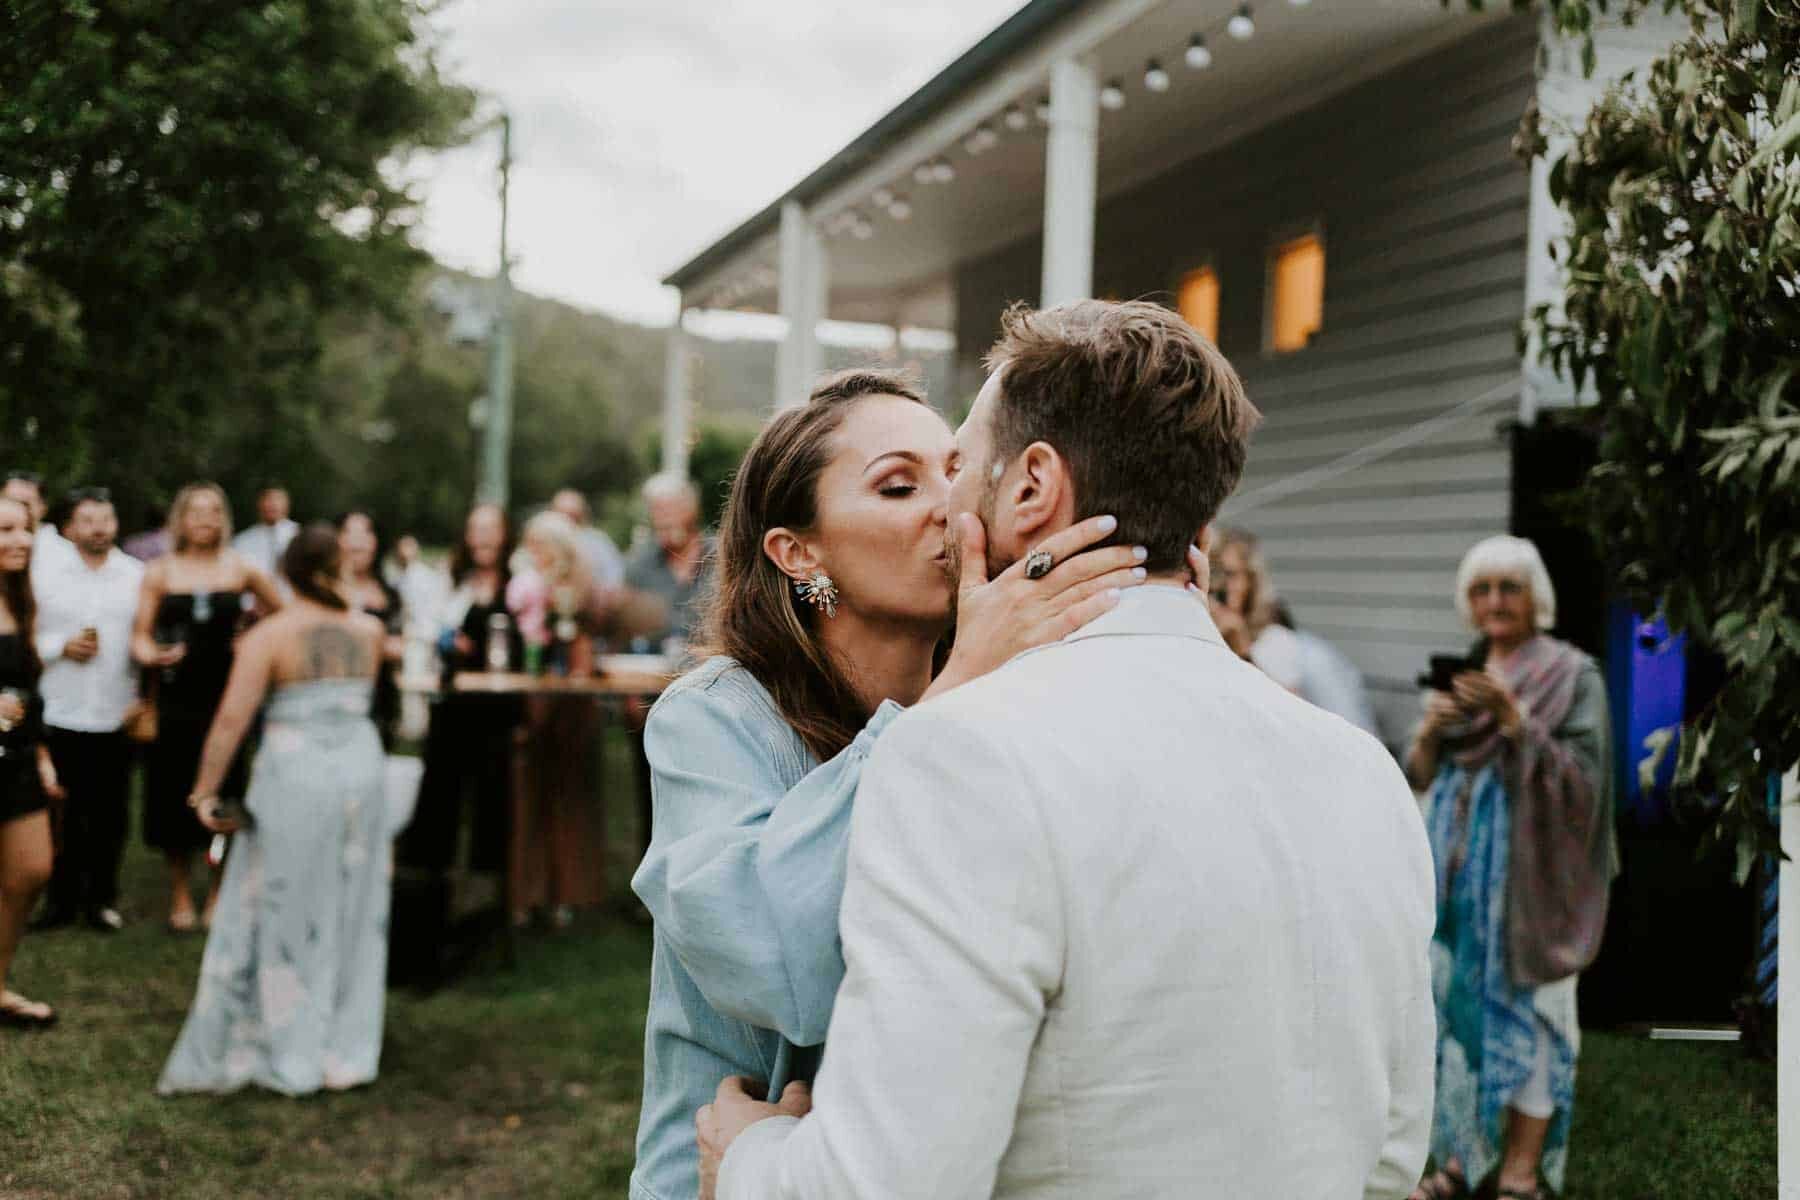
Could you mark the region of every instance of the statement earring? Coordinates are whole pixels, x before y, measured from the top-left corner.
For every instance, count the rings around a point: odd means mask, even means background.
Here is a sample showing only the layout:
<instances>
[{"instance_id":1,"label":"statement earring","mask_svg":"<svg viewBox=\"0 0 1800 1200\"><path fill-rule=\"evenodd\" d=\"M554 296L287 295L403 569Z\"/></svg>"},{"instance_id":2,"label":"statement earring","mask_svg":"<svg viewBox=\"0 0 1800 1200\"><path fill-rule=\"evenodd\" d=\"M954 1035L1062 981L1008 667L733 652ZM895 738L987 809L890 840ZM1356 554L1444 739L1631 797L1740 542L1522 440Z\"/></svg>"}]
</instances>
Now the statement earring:
<instances>
[{"instance_id":1,"label":"statement earring","mask_svg":"<svg viewBox=\"0 0 1800 1200\"><path fill-rule=\"evenodd\" d=\"M796 594L808 603L820 610L829 618L835 616L838 599L838 592L833 581L823 570L817 570L805 581L796 581L793 585Z\"/></svg>"}]
</instances>

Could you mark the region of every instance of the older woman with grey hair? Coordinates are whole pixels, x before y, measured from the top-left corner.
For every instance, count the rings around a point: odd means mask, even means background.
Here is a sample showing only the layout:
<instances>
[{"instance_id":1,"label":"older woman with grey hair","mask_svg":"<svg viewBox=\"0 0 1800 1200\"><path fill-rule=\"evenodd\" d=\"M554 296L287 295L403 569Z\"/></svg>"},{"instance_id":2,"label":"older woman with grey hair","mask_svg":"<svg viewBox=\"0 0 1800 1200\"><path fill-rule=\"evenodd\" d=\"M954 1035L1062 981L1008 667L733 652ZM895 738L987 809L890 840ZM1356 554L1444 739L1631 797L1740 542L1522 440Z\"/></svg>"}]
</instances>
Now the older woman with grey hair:
<instances>
[{"instance_id":1,"label":"older woman with grey hair","mask_svg":"<svg viewBox=\"0 0 1800 1200\"><path fill-rule=\"evenodd\" d=\"M1430 788L1428 827L1438 874L1439 913L1433 948L1439 1031L1437 1098L1431 1149L1437 1170L1421 1183L1414 1200L1449 1200L1497 1171L1493 1194L1501 1200L1532 1200L1543 1195L1539 1177L1562 1189L1579 1041L1576 978L1598 952L1617 858L1612 817L1609 720L1604 680L1593 659L1545 632L1555 624L1555 592L1538 551L1529 540L1500 535L1475 545L1462 560L1455 599L1459 612L1479 636L1467 670L1455 675L1450 692L1432 691L1405 763L1415 786Z\"/></svg>"}]
</instances>

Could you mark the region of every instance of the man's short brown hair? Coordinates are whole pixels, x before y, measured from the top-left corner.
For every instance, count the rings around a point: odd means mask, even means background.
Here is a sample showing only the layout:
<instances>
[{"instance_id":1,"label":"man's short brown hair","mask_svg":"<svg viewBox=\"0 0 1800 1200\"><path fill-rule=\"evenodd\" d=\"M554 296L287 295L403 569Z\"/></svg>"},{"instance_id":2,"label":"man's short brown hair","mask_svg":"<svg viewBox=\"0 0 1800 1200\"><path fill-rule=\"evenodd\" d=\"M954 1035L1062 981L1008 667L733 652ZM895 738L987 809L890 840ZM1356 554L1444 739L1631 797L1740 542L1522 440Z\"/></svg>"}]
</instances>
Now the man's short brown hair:
<instances>
[{"instance_id":1,"label":"man's short brown hair","mask_svg":"<svg viewBox=\"0 0 1800 1200\"><path fill-rule=\"evenodd\" d=\"M1235 371L1218 349L1173 312L1154 303L1087 300L1041 311L1017 304L1003 315L1001 336L986 357L989 371L1002 373L993 426L993 462L1008 463L1034 442L1046 442L1067 460L1073 477L1077 518L1111 514L1120 521L1116 542L1146 546L1150 571L1169 572L1186 564L1186 551L1202 527L1211 522L1242 476L1250 435L1261 419Z\"/></svg>"}]
</instances>

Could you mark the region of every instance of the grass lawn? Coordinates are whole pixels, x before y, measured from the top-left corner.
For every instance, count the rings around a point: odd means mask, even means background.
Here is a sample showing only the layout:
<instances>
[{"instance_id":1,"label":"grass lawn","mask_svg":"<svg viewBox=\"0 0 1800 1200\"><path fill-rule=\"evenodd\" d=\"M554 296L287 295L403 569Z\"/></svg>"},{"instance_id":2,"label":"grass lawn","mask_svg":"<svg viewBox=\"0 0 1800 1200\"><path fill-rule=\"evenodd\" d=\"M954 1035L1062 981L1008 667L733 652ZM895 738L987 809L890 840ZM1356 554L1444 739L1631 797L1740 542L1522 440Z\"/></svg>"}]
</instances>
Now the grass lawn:
<instances>
[{"instance_id":1,"label":"grass lawn","mask_svg":"<svg viewBox=\"0 0 1800 1200\"><path fill-rule=\"evenodd\" d=\"M649 954L647 931L596 916L565 934L527 936L515 970L485 969L434 995L391 994L380 1081L360 1091L294 1101L261 1093L163 1100L151 1090L190 1000L202 943L171 938L160 930L160 864L134 846L126 870L128 930L110 938L80 930L26 937L15 973L20 990L60 1005L64 1020L47 1034L0 1033L0 1197L525 1197L622 1197L633 1156ZM1720 1194L1763 1197L1775 1194L1774 1067L1745 1061L1734 1045L1660 1043L1593 1033L1584 1044L1568 1195L1571 1200L1671 1200ZM622 816L613 843L622 852L633 843Z\"/></svg>"}]
</instances>

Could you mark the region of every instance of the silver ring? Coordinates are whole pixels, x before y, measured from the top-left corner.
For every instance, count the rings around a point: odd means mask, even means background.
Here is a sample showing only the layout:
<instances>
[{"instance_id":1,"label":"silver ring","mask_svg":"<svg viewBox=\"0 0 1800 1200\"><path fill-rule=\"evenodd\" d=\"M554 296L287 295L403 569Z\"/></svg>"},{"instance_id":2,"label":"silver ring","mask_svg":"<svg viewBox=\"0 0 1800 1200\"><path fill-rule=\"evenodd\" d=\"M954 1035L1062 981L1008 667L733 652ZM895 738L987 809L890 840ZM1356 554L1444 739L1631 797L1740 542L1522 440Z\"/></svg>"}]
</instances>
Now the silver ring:
<instances>
[{"instance_id":1,"label":"silver ring","mask_svg":"<svg viewBox=\"0 0 1800 1200\"><path fill-rule=\"evenodd\" d=\"M1031 552L1026 559L1026 577L1031 580L1040 580L1049 574L1055 565L1054 556L1047 550L1039 549Z\"/></svg>"}]
</instances>

